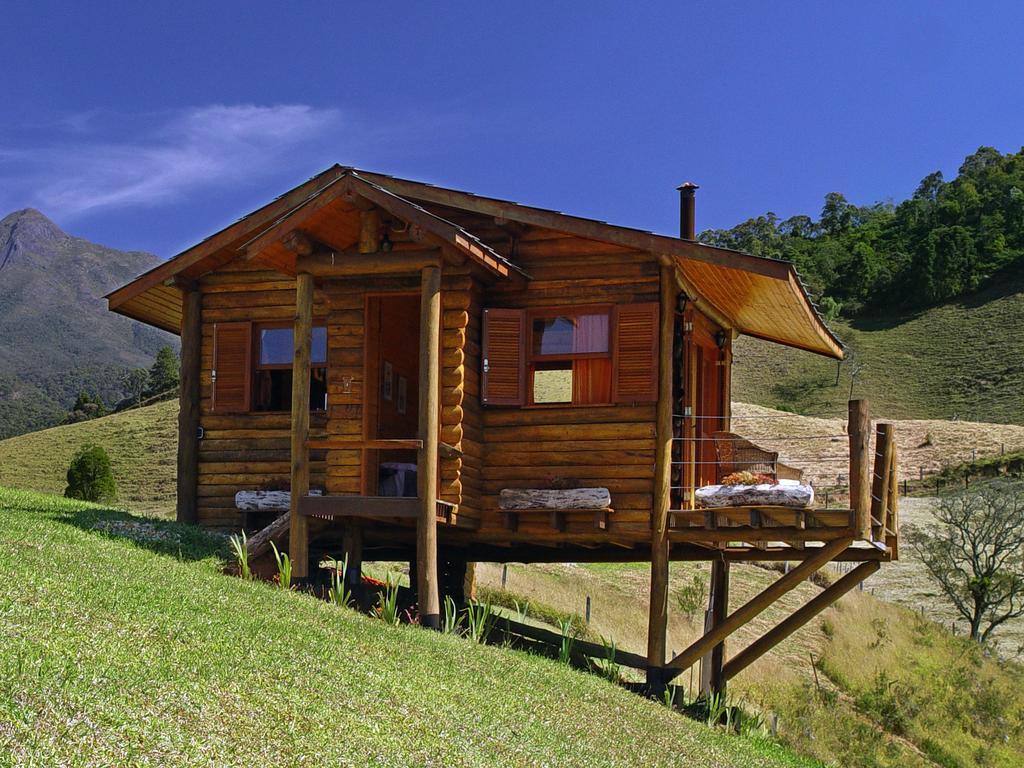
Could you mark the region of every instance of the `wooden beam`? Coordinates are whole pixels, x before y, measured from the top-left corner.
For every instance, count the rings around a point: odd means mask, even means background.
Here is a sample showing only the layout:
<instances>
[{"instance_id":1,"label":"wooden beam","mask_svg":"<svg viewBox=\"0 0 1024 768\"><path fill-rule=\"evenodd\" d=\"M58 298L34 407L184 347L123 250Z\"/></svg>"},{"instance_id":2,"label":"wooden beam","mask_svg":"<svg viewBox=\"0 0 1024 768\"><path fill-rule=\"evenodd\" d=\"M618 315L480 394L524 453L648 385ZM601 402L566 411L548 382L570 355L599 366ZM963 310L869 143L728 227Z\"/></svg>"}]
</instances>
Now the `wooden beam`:
<instances>
[{"instance_id":1,"label":"wooden beam","mask_svg":"<svg viewBox=\"0 0 1024 768\"><path fill-rule=\"evenodd\" d=\"M197 498L200 404L200 377L202 332L201 323L201 293L194 288L183 291L181 334L177 466L177 522L193 524L198 520Z\"/></svg>"},{"instance_id":2,"label":"wooden beam","mask_svg":"<svg viewBox=\"0 0 1024 768\"><path fill-rule=\"evenodd\" d=\"M309 440L306 444L307 448L320 450L324 449L331 450L381 450L412 449L417 450L422 447L422 441L417 439L389 439L355 440L324 439L322 440Z\"/></svg>"},{"instance_id":3,"label":"wooden beam","mask_svg":"<svg viewBox=\"0 0 1024 768\"><path fill-rule=\"evenodd\" d=\"M871 425L867 399L849 401L849 413L848 428L850 459L849 484L850 488L850 503L855 515L855 525L858 539L870 540L871 533L871 489L870 474L871 470L870 451Z\"/></svg>"},{"instance_id":4,"label":"wooden beam","mask_svg":"<svg viewBox=\"0 0 1024 768\"><path fill-rule=\"evenodd\" d=\"M308 494L310 481L309 453L306 444L309 440L310 398L310 366L314 283L313 276L308 273L299 273L296 277L296 310L293 332L294 346L292 377L291 424L291 485L289 549L293 576L298 579L308 578L309 540L308 519L299 513L299 501Z\"/></svg>"},{"instance_id":5,"label":"wooden beam","mask_svg":"<svg viewBox=\"0 0 1024 768\"><path fill-rule=\"evenodd\" d=\"M850 544L851 539L842 539L826 544L787 574L776 581L731 614L720 624L714 627L668 663L668 674L674 677L693 664L709 650L763 611L776 600L797 586Z\"/></svg>"},{"instance_id":6,"label":"wooden beam","mask_svg":"<svg viewBox=\"0 0 1024 768\"><path fill-rule=\"evenodd\" d=\"M363 254L349 250L338 252L319 251L308 256L302 256L297 259L297 269L307 272L317 277L333 278L344 277L403 274L414 274L429 266L436 266L440 264L441 255L438 249L425 250Z\"/></svg>"},{"instance_id":7,"label":"wooden beam","mask_svg":"<svg viewBox=\"0 0 1024 768\"><path fill-rule=\"evenodd\" d=\"M376 253L380 250L382 221L379 208L360 211L360 235L358 249L360 254L371 254Z\"/></svg>"},{"instance_id":8,"label":"wooden beam","mask_svg":"<svg viewBox=\"0 0 1024 768\"><path fill-rule=\"evenodd\" d=\"M863 563L845 575L787 618L728 661L723 670L724 680L730 679L751 664L835 602L880 568L878 560Z\"/></svg>"},{"instance_id":9,"label":"wooden beam","mask_svg":"<svg viewBox=\"0 0 1024 768\"><path fill-rule=\"evenodd\" d=\"M669 540L667 534L668 510L670 506L673 378L673 341L678 291L674 267L662 264L660 277L659 345L658 349L659 367L658 399L657 403L654 494L651 524L651 572L647 653L648 659L648 685L661 686L661 669L665 663L668 611L669 573Z\"/></svg>"},{"instance_id":10,"label":"wooden beam","mask_svg":"<svg viewBox=\"0 0 1024 768\"><path fill-rule=\"evenodd\" d=\"M419 389L419 435L422 445L418 452L418 470L417 474L420 511L417 527L417 588L419 613L421 625L432 628L438 628L440 615L437 557L437 525L436 518L439 460L440 400L441 269L437 266L424 267L421 274Z\"/></svg>"},{"instance_id":11,"label":"wooden beam","mask_svg":"<svg viewBox=\"0 0 1024 768\"><path fill-rule=\"evenodd\" d=\"M325 496L304 496L299 499L298 513L304 516L333 517L400 518L418 519L421 505L417 498L409 497L393 497L342 495L327 495Z\"/></svg>"}]
</instances>

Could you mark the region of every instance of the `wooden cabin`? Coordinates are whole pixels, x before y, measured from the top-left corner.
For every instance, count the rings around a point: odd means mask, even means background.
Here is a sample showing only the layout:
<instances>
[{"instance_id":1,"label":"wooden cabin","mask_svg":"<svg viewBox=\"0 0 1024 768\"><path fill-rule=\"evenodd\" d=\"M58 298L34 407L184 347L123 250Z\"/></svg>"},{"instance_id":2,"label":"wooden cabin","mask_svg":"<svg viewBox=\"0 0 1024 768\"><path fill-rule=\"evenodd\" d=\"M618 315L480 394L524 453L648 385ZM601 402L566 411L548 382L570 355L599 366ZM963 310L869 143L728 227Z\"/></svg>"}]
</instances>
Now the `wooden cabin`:
<instances>
[{"instance_id":1,"label":"wooden cabin","mask_svg":"<svg viewBox=\"0 0 1024 768\"><path fill-rule=\"evenodd\" d=\"M336 165L107 296L111 310L182 336L178 467L178 519L203 525L257 531L287 542L296 578L310 577L323 554L411 562L422 624L436 625L441 594L452 589L469 562L649 561L652 567L648 675L654 685L665 682L709 651L717 652L719 683L737 670L721 660L724 637L829 559L865 561L840 587L749 652L746 664L896 554L894 459L890 442L879 442L875 502L871 497L870 427L863 402L851 403L850 508L796 510L782 506L697 508L694 490L719 480L714 434L729 431L732 340L741 333L838 359L843 347L819 317L791 264L697 243L693 233L694 184L681 187L681 239ZM713 562L713 620L705 637L671 661L665 657L669 562L672 558ZM759 558L801 562L767 594L728 614L728 563ZM284 491L285 510L239 510L239 493Z\"/></svg>"}]
</instances>

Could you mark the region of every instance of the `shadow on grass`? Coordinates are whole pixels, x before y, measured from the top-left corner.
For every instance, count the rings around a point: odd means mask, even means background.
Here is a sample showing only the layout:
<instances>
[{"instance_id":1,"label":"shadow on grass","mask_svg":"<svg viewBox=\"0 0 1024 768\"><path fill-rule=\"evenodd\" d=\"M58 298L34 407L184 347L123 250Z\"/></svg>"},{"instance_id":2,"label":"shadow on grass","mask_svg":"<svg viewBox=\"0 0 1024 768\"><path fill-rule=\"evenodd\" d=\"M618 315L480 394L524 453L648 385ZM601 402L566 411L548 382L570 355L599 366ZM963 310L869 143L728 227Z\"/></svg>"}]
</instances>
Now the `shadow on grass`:
<instances>
[{"instance_id":1,"label":"shadow on grass","mask_svg":"<svg viewBox=\"0 0 1024 768\"><path fill-rule=\"evenodd\" d=\"M187 561L197 561L211 558L226 559L228 554L226 538L198 527L134 515L129 512L55 496L16 493L12 496L4 495L0 501L5 508L16 511L45 516L57 522L69 524L89 533L127 542L156 553Z\"/></svg>"}]
</instances>

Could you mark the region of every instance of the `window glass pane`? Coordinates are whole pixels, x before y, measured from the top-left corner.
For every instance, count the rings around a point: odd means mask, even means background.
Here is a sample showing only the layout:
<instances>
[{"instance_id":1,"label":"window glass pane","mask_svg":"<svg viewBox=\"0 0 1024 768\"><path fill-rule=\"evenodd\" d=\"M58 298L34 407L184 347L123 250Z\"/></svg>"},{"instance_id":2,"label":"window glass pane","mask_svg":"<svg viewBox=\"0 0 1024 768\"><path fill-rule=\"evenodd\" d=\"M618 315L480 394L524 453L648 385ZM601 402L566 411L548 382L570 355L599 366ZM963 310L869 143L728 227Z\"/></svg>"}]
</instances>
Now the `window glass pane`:
<instances>
[{"instance_id":1,"label":"window glass pane","mask_svg":"<svg viewBox=\"0 0 1024 768\"><path fill-rule=\"evenodd\" d=\"M293 333L291 328L265 328L260 330L260 363L264 365L281 364L291 364L293 359Z\"/></svg>"},{"instance_id":2,"label":"window glass pane","mask_svg":"<svg viewBox=\"0 0 1024 768\"><path fill-rule=\"evenodd\" d=\"M608 352L608 314L589 314L576 316L563 316L534 319L532 330L532 350L535 355L554 355L596 353Z\"/></svg>"},{"instance_id":3,"label":"window glass pane","mask_svg":"<svg viewBox=\"0 0 1024 768\"><path fill-rule=\"evenodd\" d=\"M327 330L325 326L314 326L312 330L311 363L325 363L327 359Z\"/></svg>"},{"instance_id":4,"label":"window glass pane","mask_svg":"<svg viewBox=\"0 0 1024 768\"><path fill-rule=\"evenodd\" d=\"M568 403L572 401L573 387L573 376L571 368L567 367L563 369L549 370L534 370L533 375L533 403Z\"/></svg>"},{"instance_id":5,"label":"window glass pane","mask_svg":"<svg viewBox=\"0 0 1024 768\"><path fill-rule=\"evenodd\" d=\"M293 330L289 328L265 328L260 330L260 365L290 365L293 360ZM312 330L311 363L325 363L327 358L327 339L326 326L314 326Z\"/></svg>"}]
</instances>

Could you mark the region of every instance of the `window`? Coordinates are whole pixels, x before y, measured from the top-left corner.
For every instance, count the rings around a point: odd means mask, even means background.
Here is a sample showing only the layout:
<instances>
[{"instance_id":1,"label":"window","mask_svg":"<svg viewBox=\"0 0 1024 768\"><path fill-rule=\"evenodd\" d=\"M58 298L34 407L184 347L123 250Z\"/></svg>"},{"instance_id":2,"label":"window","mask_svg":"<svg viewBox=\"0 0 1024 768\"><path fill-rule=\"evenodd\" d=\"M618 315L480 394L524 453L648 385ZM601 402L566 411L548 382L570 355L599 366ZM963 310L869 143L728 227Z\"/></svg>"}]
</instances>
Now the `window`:
<instances>
[{"instance_id":1,"label":"window","mask_svg":"<svg viewBox=\"0 0 1024 768\"><path fill-rule=\"evenodd\" d=\"M582 308L569 310L542 310L531 313L529 317L529 343L527 376L528 402L532 404L568 404L579 405L611 402L612 388L612 368L609 339L610 319L609 309Z\"/></svg>"},{"instance_id":2,"label":"window","mask_svg":"<svg viewBox=\"0 0 1024 768\"><path fill-rule=\"evenodd\" d=\"M290 325L276 324L262 324L255 327L255 344L252 410L267 412L287 412L291 410L293 345L294 341L293 329ZM312 332L310 398L311 411L326 411L327 385L327 334L325 325L314 325Z\"/></svg>"},{"instance_id":3,"label":"window","mask_svg":"<svg viewBox=\"0 0 1024 768\"><path fill-rule=\"evenodd\" d=\"M635 404L656 402L658 393L658 337L660 310L657 301L604 307L590 306L524 309L491 307L483 309L482 334L481 399L485 406L517 406L541 404Z\"/></svg>"}]
</instances>

